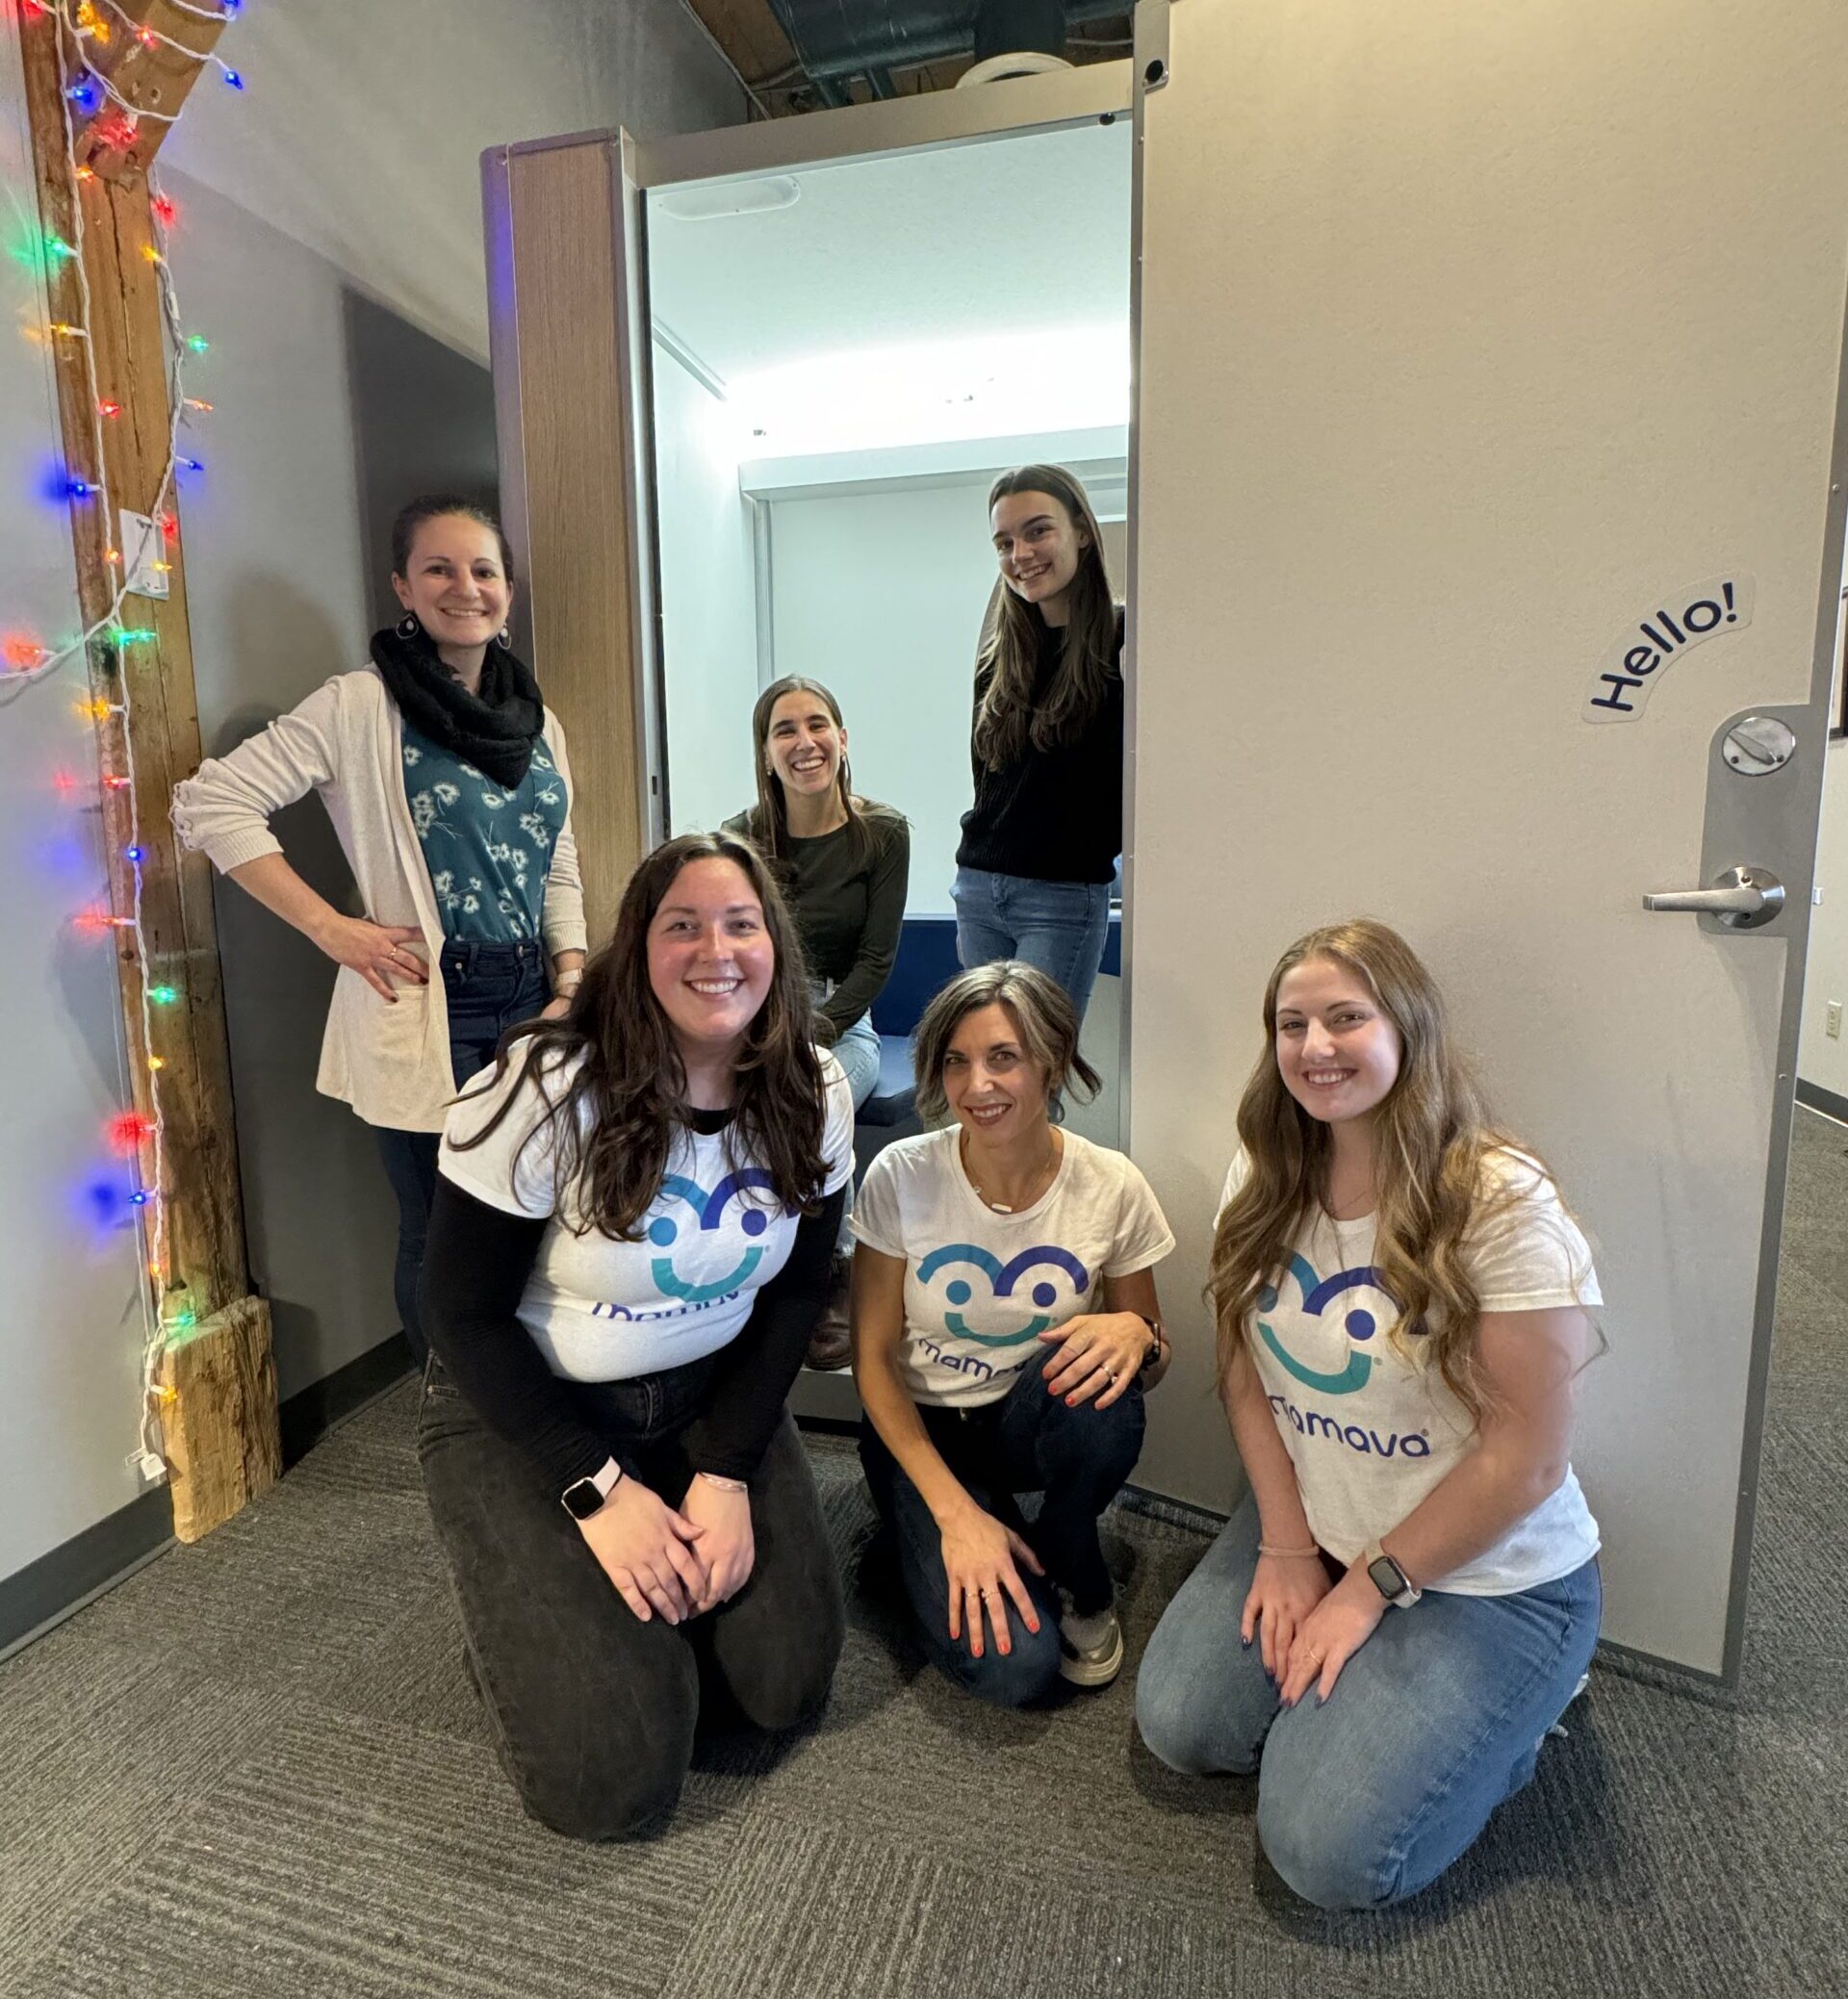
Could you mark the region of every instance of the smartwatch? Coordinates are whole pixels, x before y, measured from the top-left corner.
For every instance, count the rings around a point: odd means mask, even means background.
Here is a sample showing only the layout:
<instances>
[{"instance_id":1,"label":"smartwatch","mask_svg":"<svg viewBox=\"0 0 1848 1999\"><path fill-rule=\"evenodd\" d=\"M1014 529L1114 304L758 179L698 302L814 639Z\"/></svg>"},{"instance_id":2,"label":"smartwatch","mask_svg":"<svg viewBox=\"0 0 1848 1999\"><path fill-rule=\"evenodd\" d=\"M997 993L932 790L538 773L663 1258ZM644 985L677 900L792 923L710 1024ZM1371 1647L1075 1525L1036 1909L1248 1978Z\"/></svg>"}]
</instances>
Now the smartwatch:
<instances>
[{"instance_id":1,"label":"smartwatch","mask_svg":"<svg viewBox=\"0 0 1848 1999\"><path fill-rule=\"evenodd\" d=\"M1138 1372L1144 1372L1158 1362L1167 1343L1165 1333L1160 1320L1138 1313L1138 1317L1142 1319L1150 1333L1150 1344L1139 1368Z\"/></svg>"},{"instance_id":2,"label":"smartwatch","mask_svg":"<svg viewBox=\"0 0 1848 1999\"><path fill-rule=\"evenodd\" d=\"M1398 1562L1376 1541L1364 1551L1362 1558L1370 1577L1387 1603L1395 1607L1408 1608L1420 1601L1422 1593L1411 1581Z\"/></svg>"},{"instance_id":3,"label":"smartwatch","mask_svg":"<svg viewBox=\"0 0 1848 1999\"><path fill-rule=\"evenodd\" d=\"M577 1480L567 1487L561 1496L561 1502L573 1518L580 1522L590 1519L601 1509L624 1474L620 1465L611 1457L596 1474Z\"/></svg>"}]
</instances>

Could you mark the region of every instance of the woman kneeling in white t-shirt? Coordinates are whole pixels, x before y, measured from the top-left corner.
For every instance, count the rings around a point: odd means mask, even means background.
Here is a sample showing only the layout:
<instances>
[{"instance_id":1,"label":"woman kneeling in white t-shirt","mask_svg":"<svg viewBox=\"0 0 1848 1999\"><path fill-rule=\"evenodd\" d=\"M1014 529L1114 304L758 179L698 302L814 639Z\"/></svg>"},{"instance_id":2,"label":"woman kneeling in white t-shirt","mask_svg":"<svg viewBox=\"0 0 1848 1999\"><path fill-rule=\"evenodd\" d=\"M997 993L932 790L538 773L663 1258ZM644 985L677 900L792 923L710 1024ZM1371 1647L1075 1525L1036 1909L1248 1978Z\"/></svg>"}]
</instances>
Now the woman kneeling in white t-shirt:
<instances>
[{"instance_id":1,"label":"woman kneeling in white t-shirt","mask_svg":"<svg viewBox=\"0 0 1848 1999\"><path fill-rule=\"evenodd\" d=\"M896 1538L901 1576L931 1657L959 1686L1000 1704L1016 1705L1047 1691L1060 1676L1083 1687L1107 1685L1122 1667L1123 1644L1096 1523L1137 1462L1144 1430L1143 1389L1161 1378L1168 1358L1151 1269L1174 1243L1147 1183L1130 1160L1054 1126L1049 1107L1073 1081L1093 1091L1099 1079L1077 1053L1078 1019L1064 990L1040 970L1005 961L962 973L927 1008L913 1042L918 1104L926 1117L954 1114L950 1127L890 1145L871 1164L856 1202L853 1317L856 1379L866 1413L860 1448L870 1489ZM1044 1496L1031 1525L1013 1502L1023 1492Z\"/></svg>"},{"instance_id":2,"label":"woman kneeling in white t-shirt","mask_svg":"<svg viewBox=\"0 0 1848 1999\"><path fill-rule=\"evenodd\" d=\"M1283 955L1264 997L1268 1047L1239 1105L1239 1140L1216 1232L1210 1291L1219 1315L1221 1393L1252 1492L1163 1616L1139 1673L1138 1724L1154 1754L1182 1772L1259 1774L1258 1836L1280 1876L1302 1897L1326 1908L1384 1907L1431 1883L1476 1839L1493 1809L1531 1779L1541 1739L1581 1684L1596 1644L1601 1605L1597 1529L1569 1463L1573 1387L1596 1339L1584 1309L1601 1302L1588 1248L1543 1166L1495 1129L1446 1037L1441 996L1414 952L1386 926L1358 920L1310 934Z\"/></svg>"},{"instance_id":3,"label":"woman kneeling in white t-shirt","mask_svg":"<svg viewBox=\"0 0 1848 1999\"><path fill-rule=\"evenodd\" d=\"M612 941L592 959L563 1018L521 1025L449 1112L423 1281L430 1345L418 1447L434 1520L452 1572L471 1660L509 1770L534 1816L574 1836L604 1839L643 1829L673 1807L689 1763L704 1680L756 1727L783 1730L811 1717L826 1700L843 1635L840 1587L810 1473L783 1403L828 1290L852 1149L852 1099L838 1064L811 1044L808 992L791 923L756 850L727 835L686 834L654 851L628 884Z\"/></svg>"}]
</instances>

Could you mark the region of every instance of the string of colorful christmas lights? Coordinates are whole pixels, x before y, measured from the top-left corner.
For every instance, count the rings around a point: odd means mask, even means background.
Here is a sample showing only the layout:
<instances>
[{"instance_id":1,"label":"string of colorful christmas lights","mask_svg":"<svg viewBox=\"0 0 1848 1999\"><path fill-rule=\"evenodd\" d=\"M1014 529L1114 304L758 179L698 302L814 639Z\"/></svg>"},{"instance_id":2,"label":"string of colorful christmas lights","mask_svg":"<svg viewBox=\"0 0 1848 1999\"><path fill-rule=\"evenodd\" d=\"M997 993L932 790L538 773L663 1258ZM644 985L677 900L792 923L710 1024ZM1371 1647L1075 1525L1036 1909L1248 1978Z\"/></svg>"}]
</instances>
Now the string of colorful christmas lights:
<instances>
[{"instance_id":1,"label":"string of colorful christmas lights","mask_svg":"<svg viewBox=\"0 0 1848 1999\"><path fill-rule=\"evenodd\" d=\"M203 471L200 461L180 450L182 427L213 405L185 396L186 358L208 352L209 343L184 329L167 253L176 211L150 169L147 176L152 240L143 252L155 269L166 334L169 423L166 464L132 554L125 561L110 484L104 424L123 414L121 405L101 396L91 337L92 303L85 258L85 192L98 177L79 160L76 115L94 119L108 98L118 107L109 138L121 145L132 143L142 115L172 123L177 115L140 112L86 59L86 40L107 46L112 34L92 0L20 0L21 31L45 23L55 36L73 244L46 233L39 255L49 312L52 285L63 278L75 286L79 317L74 320L46 319L45 338L80 343L90 426L90 472L65 475L64 496L72 507L100 506L106 560L118 574L108 609L70 643L55 651L19 632L0 640L0 664L9 682L38 680L103 640L103 674L116 698L94 695L81 709L97 727L102 789L116 797L128 834L122 850L131 887L126 910L101 905L79 912L73 921L93 935L132 936L145 1072L134 1105L109 1121L108 1140L137 1170L129 1199L141 1226L145 1320L140 1443L131 1458L150 1480L166 1474L157 1415L162 1357L169 1341L197 1322L191 1307L169 1311L166 1132L156 1032L157 1011L179 1003L179 990L152 975L143 916L143 881L149 853L141 831L129 647L156 644L156 629L123 623L123 602L148 572L166 573L165 543L178 532L172 495L179 471ZM231 86L243 90L243 79L220 61L135 24L113 0L102 1L141 40L218 66ZM242 11L238 0L212 9L172 0L185 13L209 20L228 21Z\"/></svg>"}]
</instances>

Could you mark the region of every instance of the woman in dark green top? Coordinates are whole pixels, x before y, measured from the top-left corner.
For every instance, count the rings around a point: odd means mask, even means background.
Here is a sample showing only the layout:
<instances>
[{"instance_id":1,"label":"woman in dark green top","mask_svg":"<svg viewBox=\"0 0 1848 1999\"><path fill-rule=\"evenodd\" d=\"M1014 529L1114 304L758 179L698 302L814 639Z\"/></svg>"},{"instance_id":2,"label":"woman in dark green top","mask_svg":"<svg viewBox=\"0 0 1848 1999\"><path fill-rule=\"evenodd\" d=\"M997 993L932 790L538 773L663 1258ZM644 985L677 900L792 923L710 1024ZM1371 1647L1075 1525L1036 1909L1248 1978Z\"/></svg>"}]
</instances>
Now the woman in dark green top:
<instances>
[{"instance_id":1,"label":"woman in dark green top","mask_svg":"<svg viewBox=\"0 0 1848 1999\"><path fill-rule=\"evenodd\" d=\"M868 1011L886 983L896 956L907 900L910 829L903 815L891 807L853 794L847 738L838 705L830 691L815 680L788 675L764 689L753 711L753 733L757 803L726 822L724 831L747 838L766 857L791 911L803 946L815 1004L817 1039L832 1046L850 1085L856 1111L872 1095L880 1071L880 1045ZM836 1274L835 1297L810 1343L808 1366L837 1369L849 1359L844 1306L850 1248L851 1185Z\"/></svg>"},{"instance_id":2,"label":"woman in dark green top","mask_svg":"<svg viewBox=\"0 0 1848 1999\"><path fill-rule=\"evenodd\" d=\"M753 713L754 758L758 793L757 804L724 823L726 832L750 839L768 859L797 924L816 1002L819 1040L832 1046L851 1085L856 1110L866 1101L878 1080L880 1050L868 1011L884 987L895 960L906 905L909 869L909 824L899 811L852 793L847 734L835 698L816 680L793 675L774 681L759 697Z\"/></svg>"}]
</instances>

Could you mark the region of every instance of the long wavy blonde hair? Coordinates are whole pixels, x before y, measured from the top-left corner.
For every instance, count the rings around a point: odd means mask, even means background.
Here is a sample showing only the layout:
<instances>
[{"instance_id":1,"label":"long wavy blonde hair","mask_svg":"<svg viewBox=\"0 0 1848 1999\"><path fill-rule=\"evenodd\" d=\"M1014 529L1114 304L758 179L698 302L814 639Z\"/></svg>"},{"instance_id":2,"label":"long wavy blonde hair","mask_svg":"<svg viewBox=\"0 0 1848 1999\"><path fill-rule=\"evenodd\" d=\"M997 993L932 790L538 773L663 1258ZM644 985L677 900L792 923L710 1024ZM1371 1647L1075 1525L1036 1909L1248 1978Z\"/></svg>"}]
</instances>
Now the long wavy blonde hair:
<instances>
[{"instance_id":1,"label":"long wavy blonde hair","mask_svg":"<svg viewBox=\"0 0 1848 1999\"><path fill-rule=\"evenodd\" d=\"M1241 1098L1236 1124L1249 1171L1217 1223L1207 1292L1217 1319L1219 1379L1225 1383L1265 1287L1278 1283L1302 1231L1325 1201L1332 1145L1329 1127L1304 1111L1285 1086L1275 1056L1277 991L1287 973L1310 961L1332 961L1359 977L1397 1030L1402 1046L1399 1075L1373 1115L1373 1172L1377 1218L1373 1266L1400 1316L1388 1334L1398 1351L1411 1357L1410 1340L1478 1422L1486 1400L1473 1344L1480 1298L1466 1268L1465 1247L1535 1185L1527 1175L1484 1174L1486 1155L1512 1148L1547 1174L1536 1155L1493 1123L1478 1085L1449 1038L1443 995L1414 950L1389 926L1363 917L1310 932L1287 948L1270 976L1262 1004L1266 1045Z\"/></svg>"}]
</instances>

